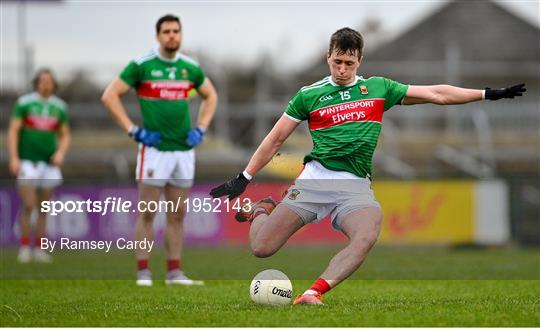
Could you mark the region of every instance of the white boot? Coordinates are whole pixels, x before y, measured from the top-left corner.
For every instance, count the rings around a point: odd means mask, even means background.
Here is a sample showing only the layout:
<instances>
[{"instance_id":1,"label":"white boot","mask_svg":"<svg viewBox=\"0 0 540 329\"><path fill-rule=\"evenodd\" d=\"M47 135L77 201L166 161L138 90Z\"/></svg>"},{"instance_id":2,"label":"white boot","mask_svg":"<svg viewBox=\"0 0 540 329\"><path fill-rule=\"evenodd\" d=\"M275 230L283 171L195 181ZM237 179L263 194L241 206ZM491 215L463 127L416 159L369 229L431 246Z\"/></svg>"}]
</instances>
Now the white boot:
<instances>
[{"instance_id":1,"label":"white boot","mask_svg":"<svg viewBox=\"0 0 540 329\"><path fill-rule=\"evenodd\" d=\"M27 263L31 262L32 258L31 252L31 248L28 246L21 246L19 250L17 261L21 263Z\"/></svg>"},{"instance_id":2,"label":"white boot","mask_svg":"<svg viewBox=\"0 0 540 329\"><path fill-rule=\"evenodd\" d=\"M34 261L42 263L50 263L52 262L52 258L49 253L39 248L35 248L33 251L33 257Z\"/></svg>"}]
</instances>

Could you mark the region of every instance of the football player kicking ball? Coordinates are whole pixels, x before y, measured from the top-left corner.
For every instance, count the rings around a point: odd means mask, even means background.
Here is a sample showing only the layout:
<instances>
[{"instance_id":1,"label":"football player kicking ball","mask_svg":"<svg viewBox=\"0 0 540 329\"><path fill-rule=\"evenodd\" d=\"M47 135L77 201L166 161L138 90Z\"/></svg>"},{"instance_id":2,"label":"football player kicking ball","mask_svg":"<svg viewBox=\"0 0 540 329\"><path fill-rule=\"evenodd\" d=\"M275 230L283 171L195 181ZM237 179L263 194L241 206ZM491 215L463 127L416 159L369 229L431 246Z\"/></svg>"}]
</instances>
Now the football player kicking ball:
<instances>
[{"instance_id":1,"label":"football player kicking ball","mask_svg":"<svg viewBox=\"0 0 540 329\"><path fill-rule=\"evenodd\" d=\"M227 196L232 199L242 194L254 175L270 161L283 143L301 121L307 120L313 142L313 149L304 159L304 169L278 205L270 197L246 206L236 215L236 220L251 222L249 235L252 252L256 257L269 257L279 250L290 237L304 225L319 221L330 213L333 227L346 235L349 240L347 246L332 258L326 269L309 289L295 299L294 304L323 304L322 296L357 270L378 238L382 219L381 209L370 187L373 155L380 133L383 114L393 106L429 103L441 105L462 104L486 99L495 100L520 96L525 92L524 84L497 90L483 90L467 89L446 85L417 86L402 84L383 77L373 77L365 79L356 75L362 60L363 38L358 32L349 28L343 28L332 34L327 55L327 60L331 75L311 85L301 88L290 101L285 112L259 146L244 171L235 178L213 189L210 193L213 197Z\"/></svg>"},{"instance_id":2,"label":"football player kicking ball","mask_svg":"<svg viewBox=\"0 0 540 329\"><path fill-rule=\"evenodd\" d=\"M32 261L48 263L52 261L50 255L40 248L42 238L46 237L46 225L47 213L40 211L41 202L50 200L53 194L54 188L62 183L62 175L60 170L70 143L70 133L67 118L67 106L61 99L54 95L57 88L55 80L51 71L47 69L42 69L37 72L33 81L34 92L23 96L19 98L14 109L8 132L7 146L10 159L9 164L10 172L17 177L18 190L22 203L20 214L21 245L18 256L18 262L27 263ZM37 210L34 244L34 251L31 250L31 219L32 213Z\"/></svg>"},{"instance_id":3,"label":"football player kicking ball","mask_svg":"<svg viewBox=\"0 0 540 329\"><path fill-rule=\"evenodd\" d=\"M171 15L165 15L156 22L156 37L160 47L129 63L119 76L107 87L101 99L119 124L139 145L136 173L136 178L139 183L139 197L147 206L150 201L157 202L163 192L167 201L186 200L194 179L195 157L193 148L202 142L205 133L214 115L217 102L217 94L211 82L205 75L198 63L179 52L182 34L180 21L178 17ZM185 214L185 202L176 212L169 208L166 214L165 245L168 258L166 284L199 285L203 282L187 278L181 267L181 257L183 238L183 221ZM143 127L136 126L128 117L120 99L132 87L136 89L142 113ZM155 213L147 211L138 215L135 232L136 240L153 239L153 222ZM152 286L152 278L148 267L149 251L137 249L137 286ZM189 110L189 95L197 90L202 100L197 126L192 128Z\"/></svg>"}]
</instances>

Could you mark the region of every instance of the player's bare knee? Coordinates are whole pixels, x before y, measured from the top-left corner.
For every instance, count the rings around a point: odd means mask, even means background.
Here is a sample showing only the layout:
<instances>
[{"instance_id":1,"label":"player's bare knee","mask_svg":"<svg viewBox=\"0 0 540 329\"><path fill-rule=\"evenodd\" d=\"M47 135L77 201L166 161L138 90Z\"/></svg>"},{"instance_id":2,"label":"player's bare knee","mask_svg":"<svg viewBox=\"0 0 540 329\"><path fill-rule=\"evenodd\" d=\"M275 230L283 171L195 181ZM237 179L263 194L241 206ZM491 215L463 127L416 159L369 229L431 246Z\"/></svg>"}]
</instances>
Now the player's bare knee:
<instances>
[{"instance_id":1,"label":"player's bare knee","mask_svg":"<svg viewBox=\"0 0 540 329\"><path fill-rule=\"evenodd\" d=\"M359 250L369 250L376 242L378 238L378 233L377 231L373 231L362 235L354 239L353 244L357 246Z\"/></svg>"},{"instance_id":2,"label":"player's bare knee","mask_svg":"<svg viewBox=\"0 0 540 329\"><path fill-rule=\"evenodd\" d=\"M139 215L139 220L145 225L152 225L154 220L155 214L154 212L141 212Z\"/></svg>"},{"instance_id":3,"label":"player's bare knee","mask_svg":"<svg viewBox=\"0 0 540 329\"><path fill-rule=\"evenodd\" d=\"M272 256L275 252L270 251L264 248L253 248L252 251L253 255L258 258L266 258Z\"/></svg>"},{"instance_id":4,"label":"player's bare knee","mask_svg":"<svg viewBox=\"0 0 540 329\"><path fill-rule=\"evenodd\" d=\"M186 213L187 213L185 208L181 208L183 209L180 209L176 212L173 214L177 217L182 221L183 221L186 215Z\"/></svg>"},{"instance_id":5,"label":"player's bare knee","mask_svg":"<svg viewBox=\"0 0 540 329\"><path fill-rule=\"evenodd\" d=\"M28 202L23 202L22 209L21 209L24 214L31 214L33 211L35 207L35 206L34 202L30 201L26 201Z\"/></svg>"},{"instance_id":6,"label":"player's bare knee","mask_svg":"<svg viewBox=\"0 0 540 329\"><path fill-rule=\"evenodd\" d=\"M255 244L251 246L252 252L252 253L255 257L262 258L266 258L272 256L277 250L272 249L267 246L268 245L259 244Z\"/></svg>"},{"instance_id":7,"label":"player's bare knee","mask_svg":"<svg viewBox=\"0 0 540 329\"><path fill-rule=\"evenodd\" d=\"M21 198L22 206L23 210L25 208L32 210L38 205L37 199L34 196L30 195L31 196L26 195L22 195Z\"/></svg>"},{"instance_id":8,"label":"player's bare knee","mask_svg":"<svg viewBox=\"0 0 540 329\"><path fill-rule=\"evenodd\" d=\"M32 211L34 211L34 205L30 204L23 204L21 211L24 213L22 214L28 215L28 216L32 214Z\"/></svg>"},{"instance_id":9,"label":"player's bare knee","mask_svg":"<svg viewBox=\"0 0 540 329\"><path fill-rule=\"evenodd\" d=\"M174 213L170 214L167 214L167 225L175 225L175 226L184 224L183 223L184 217L184 213Z\"/></svg>"},{"instance_id":10,"label":"player's bare knee","mask_svg":"<svg viewBox=\"0 0 540 329\"><path fill-rule=\"evenodd\" d=\"M377 233L379 232L371 232L366 238L366 242L367 244L370 248L377 242L379 234Z\"/></svg>"}]
</instances>

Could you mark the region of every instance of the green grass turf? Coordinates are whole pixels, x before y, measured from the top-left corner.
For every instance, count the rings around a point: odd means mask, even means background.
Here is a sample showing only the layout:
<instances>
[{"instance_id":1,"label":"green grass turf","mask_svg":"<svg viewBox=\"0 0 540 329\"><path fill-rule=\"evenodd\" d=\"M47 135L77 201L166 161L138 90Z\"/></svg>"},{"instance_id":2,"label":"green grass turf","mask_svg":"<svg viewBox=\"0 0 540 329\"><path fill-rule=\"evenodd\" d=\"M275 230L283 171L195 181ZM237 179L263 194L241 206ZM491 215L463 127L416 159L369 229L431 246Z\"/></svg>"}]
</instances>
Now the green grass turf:
<instances>
[{"instance_id":1,"label":"green grass turf","mask_svg":"<svg viewBox=\"0 0 540 329\"><path fill-rule=\"evenodd\" d=\"M128 253L55 253L55 264L45 265L36 264L24 265L15 263L16 250L1 250L0 325L6 326L362 326L540 326L540 267L538 249L516 249L376 248L363 266L353 277L326 295L324 307L264 307L253 304L249 298L249 282L260 269L279 268L292 277L295 294L307 289L339 247L333 246L304 247L292 246L267 259L257 259L249 255L245 247L190 248L186 250L184 264L190 276L207 279L204 287L172 287L164 285L164 254L158 251L152 259L151 265L155 280L153 287L140 288L133 285L134 267L132 255Z\"/></svg>"}]
</instances>

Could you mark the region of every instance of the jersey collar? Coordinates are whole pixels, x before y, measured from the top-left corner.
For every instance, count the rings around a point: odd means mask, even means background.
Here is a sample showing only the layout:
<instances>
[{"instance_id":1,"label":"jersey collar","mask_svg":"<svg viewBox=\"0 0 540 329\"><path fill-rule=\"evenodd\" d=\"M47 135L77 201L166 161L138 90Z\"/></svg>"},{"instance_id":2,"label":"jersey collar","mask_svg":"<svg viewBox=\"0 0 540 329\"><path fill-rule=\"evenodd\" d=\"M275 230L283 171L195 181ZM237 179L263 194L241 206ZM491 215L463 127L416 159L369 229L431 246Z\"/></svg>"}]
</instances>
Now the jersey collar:
<instances>
[{"instance_id":1,"label":"jersey collar","mask_svg":"<svg viewBox=\"0 0 540 329\"><path fill-rule=\"evenodd\" d=\"M36 91L32 93L35 95L33 96L40 100L46 102L50 101L54 96L54 94L53 94L46 98L42 97L40 93Z\"/></svg>"},{"instance_id":2,"label":"jersey collar","mask_svg":"<svg viewBox=\"0 0 540 329\"><path fill-rule=\"evenodd\" d=\"M163 57L159 51L159 47L157 47L153 49L153 51L157 57L161 60L165 62L172 63L176 62L179 58L179 55L177 51L176 55L174 59L171 59Z\"/></svg>"},{"instance_id":3,"label":"jersey collar","mask_svg":"<svg viewBox=\"0 0 540 329\"><path fill-rule=\"evenodd\" d=\"M339 85L333 81L331 74L329 77L328 75L329 80L331 84L332 85L338 87L349 87L353 86L357 83L359 79L363 79L362 77L356 76L354 81L346 85Z\"/></svg>"}]
</instances>

